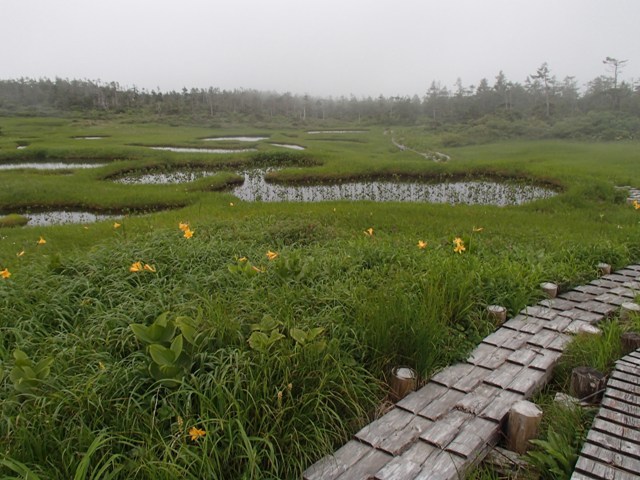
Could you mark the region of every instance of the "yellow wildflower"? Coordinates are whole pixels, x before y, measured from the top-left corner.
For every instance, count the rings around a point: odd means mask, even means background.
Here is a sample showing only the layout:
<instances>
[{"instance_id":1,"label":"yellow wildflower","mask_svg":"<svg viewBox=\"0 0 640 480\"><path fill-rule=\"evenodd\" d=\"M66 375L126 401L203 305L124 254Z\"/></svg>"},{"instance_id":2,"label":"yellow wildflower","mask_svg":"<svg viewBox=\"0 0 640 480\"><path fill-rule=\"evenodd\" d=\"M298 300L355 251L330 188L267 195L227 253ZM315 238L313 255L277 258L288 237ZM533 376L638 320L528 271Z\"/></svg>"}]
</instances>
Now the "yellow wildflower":
<instances>
[{"instance_id":1,"label":"yellow wildflower","mask_svg":"<svg viewBox=\"0 0 640 480\"><path fill-rule=\"evenodd\" d=\"M195 232L188 227L184 230L184 238L188 238L186 239L192 238L192 237L194 233Z\"/></svg>"},{"instance_id":2,"label":"yellow wildflower","mask_svg":"<svg viewBox=\"0 0 640 480\"><path fill-rule=\"evenodd\" d=\"M634 200L633 202L633 206L636 210L640 210L640 202L637 201L639 200Z\"/></svg>"},{"instance_id":3,"label":"yellow wildflower","mask_svg":"<svg viewBox=\"0 0 640 480\"><path fill-rule=\"evenodd\" d=\"M374 232L373 227L372 229L371 227L364 231L364 234L370 237L372 237Z\"/></svg>"},{"instance_id":4,"label":"yellow wildflower","mask_svg":"<svg viewBox=\"0 0 640 480\"><path fill-rule=\"evenodd\" d=\"M139 272L143 270L142 262L138 261L136 262L134 262L130 267L129 271L132 272Z\"/></svg>"},{"instance_id":5,"label":"yellow wildflower","mask_svg":"<svg viewBox=\"0 0 640 480\"><path fill-rule=\"evenodd\" d=\"M114 222L113 227L115 229L117 229L121 227L121 224L117 222Z\"/></svg>"},{"instance_id":6,"label":"yellow wildflower","mask_svg":"<svg viewBox=\"0 0 640 480\"><path fill-rule=\"evenodd\" d=\"M457 236L454 240L455 247L454 248L454 252L462 254L461 253L466 250L464 243L462 239L458 237Z\"/></svg>"},{"instance_id":7,"label":"yellow wildflower","mask_svg":"<svg viewBox=\"0 0 640 480\"><path fill-rule=\"evenodd\" d=\"M425 249L427 247L427 243L422 240L419 240L417 245L419 249Z\"/></svg>"},{"instance_id":8,"label":"yellow wildflower","mask_svg":"<svg viewBox=\"0 0 640 480\"><path fill-rule=\"evenodd\" d=\"M192 441L196 441L201 437L202 437L206 435L206 431L202 429L200 429L196 427L191 427L189 431L189 435L190 435Z\"/></svg>"},{"instance_id":9,"label":"yellow wildflower","mask_svg":"<svg viewBox=\"0 0 640 480\"><path fill-rule=\"evenodd\" d=\"M179 229L184 232L189 229L189 225L188 223L180 222L179 225Z\"/></svg>"},{"instance_id":10,"label":"yellow wildflower","mask_svg":"<svg viewBox=\"0 0 640 480\"><path fill-rule=\"evenodd\" d=\"M274 260L280 255L276 252L273 252L269 250L266 254L267 258L270 260Z\"/></svg>"},{"instance_id":11,"label":"yellow wildflower","mask_svg":"<svg viewBox=\"0 0 640 480\"><path fill-rule=\"evenodd\" d=\"M143 270L154 273L156 272L156 268L153 266L149 264L144 264Z\"/></svg>"},{"instance_id":12,"label":"yellow wildflower","mask_svg":"<svg viewBox=\"0 0 640 480\"><path fill-rule=\"evenodd\" d=\"M37 243L39 245L43 245L47 243L45 239L44 239L41 235Z\"/></svg>"},{"instance_id":13,"label":"yellow wildflower","mask_svg":"<svg viewBox=\"0 0 640 480\"><path fill-rule=\"evenodd\" d=\"M0 276L4 279L8 279L11 275L11 274L8 270L8 268L3 269L5 270L0 271Z\"/></svg>"},{"instance_id":14,"label":"yellow wildflower","mask_svg":"<svg viewBox=\"0 0 640 480\"><path fill-rule=\"evenodd\" d=\"M232 207L234 206L234 203L232 202L230 202L229 206Z\"/></svg>"}]
</instances>

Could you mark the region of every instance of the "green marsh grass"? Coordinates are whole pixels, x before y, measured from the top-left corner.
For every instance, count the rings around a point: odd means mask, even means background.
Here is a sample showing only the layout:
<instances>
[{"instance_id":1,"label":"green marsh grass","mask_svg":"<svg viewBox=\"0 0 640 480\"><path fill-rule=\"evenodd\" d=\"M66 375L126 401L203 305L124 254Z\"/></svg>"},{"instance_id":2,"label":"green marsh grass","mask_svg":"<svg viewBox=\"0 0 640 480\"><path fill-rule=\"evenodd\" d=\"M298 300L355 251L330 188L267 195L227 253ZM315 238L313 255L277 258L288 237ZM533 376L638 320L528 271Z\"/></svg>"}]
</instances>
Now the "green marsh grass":
<instances>
[{"instance_id":1,"label":"green marsh grass","mask_svg":"<svg viewBox=\"0 0 640 480\"><path fill-rule=\"evenodd\" d=\"M26 171L1 173L0 206L3 210L68 206L117 211L168 208L150 215L126 215L114 229L113 221L50 227L0 228L0 269L7 268L12 277L0 280L0 355L4 371L0 384L2 474L46 478L299 478L302 470L343 443L373 416L386 395L384 377L398 363L416 368L424 380L448 363L462 359L493 326L484 311L488 304L505 304L511 315L541 298L540 281L555 281L563 290L596 277L599 261L621 267L640 258L638 212L626 204L614 184L638 185L637 145L548 142L510 142L446 150L453 160L438 164L394 147L380 129L373 128L351 141L335 138L315 139L303 129L226 129L106 120L88 122L70 119L1 119L0 162L40 159L109 159L107 166L65 175ZM185 185L119 185L105 179L133 169L285 161L303 158L306 166L282 169L280 179L321 181L387 174L457 177L471 173L534 178L563 188L559 196L517 207L348 202L305 204L268 204L242 202L226 192L210 191L235 178L229 171ZM149 355L129 326L135 323L149 325L163 312L190 317L197 325L197 346L190 353L191 367L175 389L162 386L149 375ZM308 150L285 158L276 149L258 142L259 154L210 155L157 152L134 144L198 145L201 137L231 134L270 133L269 141L302 143ZM51 374L29 394L17 392L10 378L16 348L36 361L52 357ZM248 341L265 318L275 319L272 344ZM322 331L317 342L301 343L299 332ZM136 261L152 265L156 272L129 272ZM453 251L453 238L463 238L467 250L460 255ZM187 240L177 226L187 221L195 234ZM258 269L233 269L243 257ZM191 441L192 426L207 431L203 437ZM76 140L80 135L104 135L100 140ZM27 149L15 150L17 139L30 141ZM270 250L280 255L270 262L265 253Z\"/></svg>"}]
</instances>

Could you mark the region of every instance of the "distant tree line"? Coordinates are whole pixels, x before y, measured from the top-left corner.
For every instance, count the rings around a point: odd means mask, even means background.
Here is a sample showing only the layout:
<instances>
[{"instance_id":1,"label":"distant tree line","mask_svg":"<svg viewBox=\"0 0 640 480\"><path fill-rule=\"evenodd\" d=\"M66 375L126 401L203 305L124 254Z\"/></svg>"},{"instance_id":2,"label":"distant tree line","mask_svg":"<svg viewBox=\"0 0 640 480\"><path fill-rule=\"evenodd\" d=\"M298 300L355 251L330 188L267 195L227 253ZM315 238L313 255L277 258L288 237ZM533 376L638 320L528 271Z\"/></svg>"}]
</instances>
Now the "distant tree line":
<instances>
[{"instance_id":1,"label":"distant tree line","mask_svg":"<svg viewBox=\"0 0 640 480\"><path fill-rule=\"evenodd\" d=\"M626 61L608 57L603 62L612 75L603 75L589 81L582 90L573 76L558 80L545 63L522 83L510 81L501 70L492 82L483 77L476 85L464 85L460 78L451 89L433 80L423 96L333 97L322 97L246 89L195 88L169 92L123 87L119 83L85 80L20 78L0 81L0 115L36 115L72 112L89 114L110 113L128 113L161 116L185 116L197 119L220 119L237 116L256 121L268 121L279 117L297 122L331 120L377 124L413 125L426 123L435 126L477 122L490 115L511 120L540 120L548 123L596 112L607 112L629 117L640 117L640 86L618 80Z\"/></svg>"}]
</instances>

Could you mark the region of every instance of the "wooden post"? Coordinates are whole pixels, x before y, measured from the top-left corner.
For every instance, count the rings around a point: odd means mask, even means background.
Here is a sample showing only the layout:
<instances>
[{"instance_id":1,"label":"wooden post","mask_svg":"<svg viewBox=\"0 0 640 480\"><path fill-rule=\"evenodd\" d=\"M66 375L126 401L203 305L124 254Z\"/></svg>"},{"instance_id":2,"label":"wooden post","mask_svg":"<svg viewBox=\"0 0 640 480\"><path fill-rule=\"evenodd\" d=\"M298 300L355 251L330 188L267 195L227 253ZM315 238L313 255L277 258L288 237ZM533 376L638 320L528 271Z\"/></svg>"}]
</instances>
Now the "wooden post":
<instances>
[{"instance_id":1,"label":"wooden post","mask_svg":"<svg viewBox=\"0 0 640 480\"><path fill-rule=\"evenodd\" d=\"M611 273L612 269L611 265L606 263L599 263L597 267L599 271L600 275L607 275Z\"/></svg>"},{"instance_id":2,"label":"wooden post","mask_svg":"<svg viewBox=\"0 0 640 480\"><path fill-rule=\"evenodd\" d=\"M635 332L626 332L621 335L621 340L622 352L624 356L640 348L640 334Z\"/></svg>"},{"instance_id":3,"label":"wooden post","mask_svg":"<svg viewBox=\"0 0 640 480\"><path fill-rule=\"evenodd\" d=\"M416 389L417 381L417 373L412 369L408 367L395 367L391 373L391 378L389 383L392 399L397 402Z\"/></svg>"},{"instance_id":4,"label":"wooden post","mask_svg":"<svg viewBox=\"0 0 640 480\"><path fill-rule=\"evenodd\" d=\"M542 418L542 411L534 403L524 400L515 403L510 409L509 414L507 428L507 449L523 455L530 447L529 440L536 438L538 433L538 429Z\"/></svg>"},{"instance_id":5,"label":"wooden post","mask_svg":"<svg viewBox=\"0 0 640 480\"><path fill-rule=\"evenodd\" d=\"M640 315L640 305L634 302L626 302L621 304L620 311L620 320L624 321L628 321L636 316Z\"/></svg>"},{"instance_id":6,"label":"wooden post","mask_svg":"<svg viewBox=\"0 0 640 480\"><path fill-rule=\"evenodd\" d=\"M505 307L498 305L490 305L487 307L487 311L490 317L493 319L496 326L500 326L506 321L506 317L507 311Z\"/></svg>"},{"instance_id":7,"label":"wooden post","mask_svg":"<svg viewBox=\"0 0 640 480\"><path fill-rule=\"evenodd\" d=\"M606 378L604 374L594 368L582 366L573 369L571 375L570 390L570 394L582 401L586 401L590 403L595 403L601 398L606 382Z\"/></svg>"},{"instance_id":8,"label":"wooden post","mask_svg":"<svg viewBox=\"0 0 640 480\"><path fill-rule=\"evenodd\" d=\"M555 283L549 282L545 282L540 284L540 286L545 294L548 298L555 298L558 292L558 287Z\"/></svg>"}]
</instances>

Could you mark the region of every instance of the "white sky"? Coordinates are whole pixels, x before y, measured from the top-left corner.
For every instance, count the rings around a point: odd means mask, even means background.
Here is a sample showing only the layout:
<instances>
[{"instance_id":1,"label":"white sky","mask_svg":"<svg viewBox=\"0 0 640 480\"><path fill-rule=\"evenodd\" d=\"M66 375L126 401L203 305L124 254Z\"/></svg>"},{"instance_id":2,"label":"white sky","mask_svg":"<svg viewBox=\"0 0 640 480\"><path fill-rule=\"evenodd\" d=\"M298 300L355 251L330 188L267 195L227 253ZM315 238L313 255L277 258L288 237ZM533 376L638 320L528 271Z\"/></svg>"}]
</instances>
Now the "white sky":
<instances>
[{"instance_id":1,"label":"white sky","mask_svg":"<svg viewBox=\"0 0 640 480\"><path fill-rule=\"evenodd\" d=\"M450 88L459 76L466 87L486 77L491 85L501 69L510 81L522 82L545 61L559 80L571 74L582 84L600 75L609 74L602 61L607 56L629 60L620 78L640 80L640 0L180 0L0 0L0 79L56 77L120 82L124 86L168 91L194 87L245 88L326 96L424 95L433 79Z\"/></svg>"}]
</instances>

